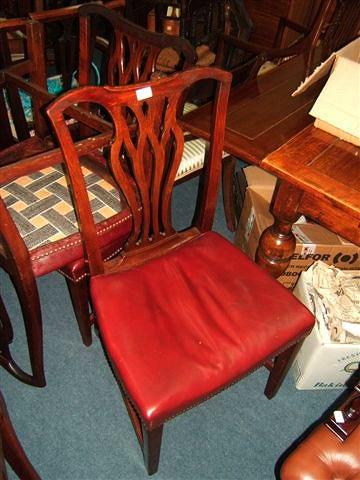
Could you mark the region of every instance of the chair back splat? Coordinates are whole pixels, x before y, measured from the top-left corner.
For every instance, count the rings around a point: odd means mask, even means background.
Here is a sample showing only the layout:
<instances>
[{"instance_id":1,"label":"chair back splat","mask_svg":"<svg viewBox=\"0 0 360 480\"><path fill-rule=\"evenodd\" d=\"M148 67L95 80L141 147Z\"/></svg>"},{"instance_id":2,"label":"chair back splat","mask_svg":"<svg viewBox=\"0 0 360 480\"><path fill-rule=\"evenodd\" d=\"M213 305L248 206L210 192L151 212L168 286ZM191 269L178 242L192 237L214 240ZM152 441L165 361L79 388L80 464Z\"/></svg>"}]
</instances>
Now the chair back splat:
<instances>
[{"instance_id":1,"label":"chair back splat","mask_svg":"<svg viewBox=\"0 0 360 480\"><path fill-rule=\"evenodd\" d=\"M137 258L140 250L145 250L148 256L150 250L159 251L158 245L173 245L179 242L179 236L185 238L211 228L214 214L221 170L221 162L227 102L232 75L219 69L202 68L189 70L180 74L151 83L122 87L84 87L70 92L49 107L48 112L63 150L73 187L73 194L79 217L89 263L92 274L100 273L103 269L102 262L89 203L84 201L87 196L86 187L81 174L79 159L63 116L64 110L75 104L99 104L108 114L114 124L114 137L110 147L108 162L115 179L125 197L132 214L133 222L133 230L126 247L127 254L134 250ZM219 83L212 133L204 180L201 184L200 201L195 225L187 232L176 233L171 220L171 206L172 190L181 160L184 146L184 133L177 119L183 104L183 94L189 85L207 77L212 78Z\"/></svg>"},{"instance_id":2,"label":"chair back splat","mask_svg":"<svg viewBox=\"0 0 360 480\"><path fill-rule=\"evenodd\" d=\"M156 71L159 56L164 49L172 49L172 55L178 56L178 62L176 68L180 70L195 64L196 58L195 49L187 40L168 35L151 32L127 20L117 13L101 5L90 4L82 6L79 10L80 26L79 46L80 50L79 79L79 85L84 86L91 84L91 75L90 68L94 55L95 44L101 52L101 75L100 83L108 85L123 85L142 82L150 80L151 75Z\"/></svg>"},{"instance_id":3,"label":"chair back splat","mask_svg":"<svg viewBox=\"0 0 360 480\"><path fill-rule=\"evenodd\" d=\"M91 297L103 345L119 383L127 409L142 450L148 474L157 472L164 423L218 393L260 366L265 366L271 371L264 392L269 399L275 395L303 339L313 327L314 321L310 312L281 285L256 265L228 240L211 231L220 179L227 104L232 74L217 68L205 67L190 69L160 80L129 86L84 87L68 92L48 107L47 111L60 144L69 175L74 201L91 274L90 283ZM132 231L121 254L104 264L102 258L80 162L64 115L68 116L72 105L99 105L92 111L102 113L114 125L111 143L96 154L102 155L132 214ZM187 229L177 231L172 222L171 209L173 187L183 151L185 134L181 119L184 95L196 82L206 79L216 82L217 86L212 112L210 140L201 174L194 218Z\"/></svg>"}]
</instances>

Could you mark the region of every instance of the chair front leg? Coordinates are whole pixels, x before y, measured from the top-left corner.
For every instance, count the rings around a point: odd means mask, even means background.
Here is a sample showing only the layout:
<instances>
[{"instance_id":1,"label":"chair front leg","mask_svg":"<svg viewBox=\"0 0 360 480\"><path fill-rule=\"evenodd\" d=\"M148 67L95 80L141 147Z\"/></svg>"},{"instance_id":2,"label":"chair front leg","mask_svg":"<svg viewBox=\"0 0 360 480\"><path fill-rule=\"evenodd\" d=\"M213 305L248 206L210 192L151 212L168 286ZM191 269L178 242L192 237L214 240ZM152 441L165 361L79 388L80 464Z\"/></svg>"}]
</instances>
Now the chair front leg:
<instances>
[{"instance_id":1,"label":"chair front leg","mask_svg":"<svg viewBox=\"0 0 360 480\"><path fill-rule=\"evenodd\" d=\"M0 477L2 473L6 479L6 474L5 463L2 464L1 459L1 443L5 459L10 465L19 478L30 480L40 480L39 476L30 462L19 441L8 414L4 399L0 392Z\"/></svg>"},{"instance_id":2,"label":"chair front leg","mask_svg":"<svg viewBox=\"0 0 360 480\"><path fill-rule=\"evenodd\" d=\"M13 338L13 333L10 320L3 301L0 302L0 328L2 336L0 347L0 364L15 377L25 383L33 386L42 387L46 385L44 369L43 352L43 342L42 321L39 297L35 278L31 275L27 275L25 271L22 276L9 274L14 284L19 300L23 316L27 339L29 356L32 374L25 373L17 364L12 357L9 346Z\"/></svg>"},{"instance_id":3,"label":"chair front leg","mask_svg":"<svg viewBox=\"0 0 360 480\"><path fill-rule=\"evenodd\" d=\"M119 383L124 402L126 407L140 446L142 450L145 466L149 475L152 475L157 472L159 464L162 439L163 425L160 426L152 430L147 430L139 415Z\"/></svg>"},{"instance_id":4,"label":"chair front leg","mask_svg":"<svg viewBox=\"0 0 360 480\"><path fill-rule=\"evenodd\" d=\"M157 472L159 464L161 447L162 439L163 425L155 429L150 431L146 430L144 425L142 431L143 439L143 443L142 448L145 466L149 475L151 475Z\"/></svg>"}]
</instances>

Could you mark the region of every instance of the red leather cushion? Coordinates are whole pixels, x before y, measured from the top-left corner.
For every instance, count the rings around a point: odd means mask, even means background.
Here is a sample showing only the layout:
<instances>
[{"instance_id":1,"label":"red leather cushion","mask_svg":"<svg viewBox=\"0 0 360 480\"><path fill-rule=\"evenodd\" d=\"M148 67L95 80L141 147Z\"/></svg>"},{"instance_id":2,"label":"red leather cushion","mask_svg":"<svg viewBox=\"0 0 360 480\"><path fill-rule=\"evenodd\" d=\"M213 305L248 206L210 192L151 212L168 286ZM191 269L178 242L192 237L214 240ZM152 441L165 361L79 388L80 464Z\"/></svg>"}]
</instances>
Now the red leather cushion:
<instances>
[{"instance_id":1,"label":"red leather cushion","mask_svg":"<svg viewBox=\"0 0 360 480\"><path fill-rule=\"evenodd\" d=\"M241 377L311 329L314 323L312 315L293 295L251 261L238 249L228 241L214 232L207 232L172 251L166 255L131 270L109 275L98 276L91 279L91 292L100 330L105 347L125 389L150 429L162 423L168 418L197 403Z\"/></svg>"}]
</instances>

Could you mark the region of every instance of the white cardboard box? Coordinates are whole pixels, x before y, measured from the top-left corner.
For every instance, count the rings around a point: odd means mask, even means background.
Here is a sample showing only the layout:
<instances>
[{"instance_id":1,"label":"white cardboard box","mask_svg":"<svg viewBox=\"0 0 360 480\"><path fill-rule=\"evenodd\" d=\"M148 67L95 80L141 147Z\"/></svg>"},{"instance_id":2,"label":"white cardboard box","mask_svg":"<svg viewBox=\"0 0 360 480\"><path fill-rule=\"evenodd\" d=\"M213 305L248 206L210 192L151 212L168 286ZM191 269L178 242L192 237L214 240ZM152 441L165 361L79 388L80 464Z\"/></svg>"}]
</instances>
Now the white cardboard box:
<instances>
[{"instance_id":1,"label":"white cardboard box","mask_svg":"<svg viewBox=\"0 0 360 480\"><path fill-rule=\"evenodd\" d=\"M359 37L338 51L334 53L313 72L296 91L293 95L296 95L304 91L318 79L330 72L329 77L325 85L310 112L310 114L316 118L315 122L315 126L358 146L360 146L360 37Z\"/></svg>"},{"instance_id":2,"label":"white cardboard box","mask_svg":"<svg viewBox=\"0 0 360 480\"><path fill-rule=\"evenodd\" d=\"M313 330L305 340L293 364L292 369L295 378L296 388L301 390L312 389L332 389L343 388L346 382L355 371L359 368L360 356L360 344L325 343L316 324ZM293 292L296 297L311 311L314 312L311 298L306 287L303 274L302 274Z\"/></svg>"}]
</instances>

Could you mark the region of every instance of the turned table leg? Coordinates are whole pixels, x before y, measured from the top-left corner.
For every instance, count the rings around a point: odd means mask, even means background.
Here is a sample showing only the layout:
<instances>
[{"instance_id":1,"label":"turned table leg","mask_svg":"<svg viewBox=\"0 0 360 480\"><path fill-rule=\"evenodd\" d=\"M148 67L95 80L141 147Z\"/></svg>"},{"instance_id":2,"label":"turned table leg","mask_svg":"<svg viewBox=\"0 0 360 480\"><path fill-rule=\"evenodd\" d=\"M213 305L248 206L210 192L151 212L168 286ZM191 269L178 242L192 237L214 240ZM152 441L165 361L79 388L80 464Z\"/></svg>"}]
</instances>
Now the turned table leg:
<instances>
[{"instance_id":1,"label":"turned table leg","mask_svg":"<svg viewBox=\"0 0 360 480\"><path fill-rule=\"evenodd\" d=\"M263 232L260 238L258 248L256 254L256 261L260 266L268 271L273 277L277 278L285 271L289 264L292 256L295 250L296 242L295 238L292 232L292 225L300 217L299 206L303 192L287 182L278 180L277 186L274 194L271 209L274 219L274 223Z\"/></svg>"}]
</instances>

